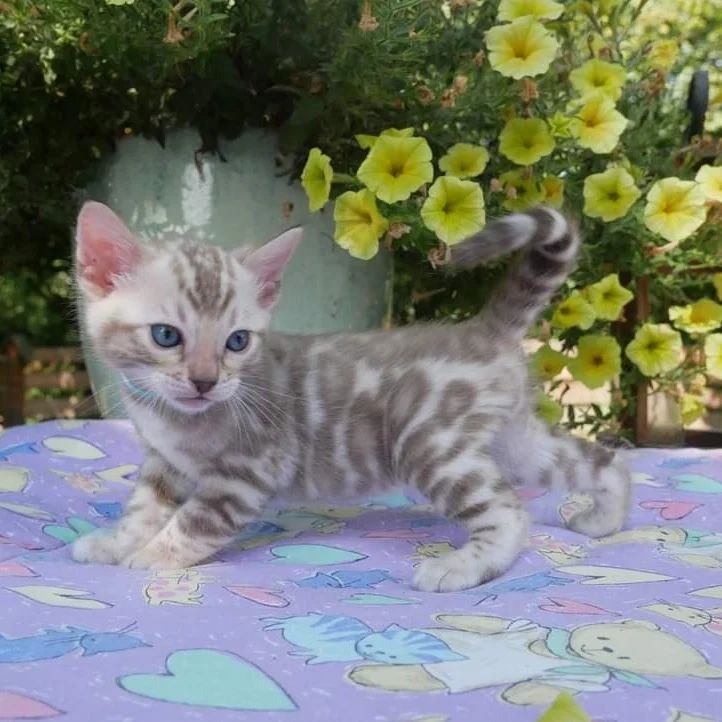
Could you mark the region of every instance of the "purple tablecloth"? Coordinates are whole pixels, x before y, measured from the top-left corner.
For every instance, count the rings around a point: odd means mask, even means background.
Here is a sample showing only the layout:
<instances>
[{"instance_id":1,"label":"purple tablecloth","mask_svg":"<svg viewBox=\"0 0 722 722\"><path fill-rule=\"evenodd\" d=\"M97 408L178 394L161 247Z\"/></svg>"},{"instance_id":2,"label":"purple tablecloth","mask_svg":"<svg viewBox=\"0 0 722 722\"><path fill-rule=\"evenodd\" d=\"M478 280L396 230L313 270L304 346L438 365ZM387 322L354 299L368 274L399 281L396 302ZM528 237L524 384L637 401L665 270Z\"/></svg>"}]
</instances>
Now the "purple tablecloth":
<instances>
[{"instance_id":1,"label":"purple tablecloth","mask_svg":"<svg viewBox=\"0 0 722 722\"><path fill-rule=\"evenodd\" d=\"M125 422L55 422L11 429L0 437L0 720L62 718L71 722L133 722L262 720L323 721L534 720L559 689L570 690L595 721L686 722L722 718L722 451L632 451L629 460L635 472L634 504L628 530L597 544L560 527L558 519L584 500L559 500L532 490L523 493L538 520L528 550L503 578L463 594L416 593L409 585L413 565L424 556L439 554L463 540L461 529L437 517L412 493L399 492L359 501L274 511L242 535L217 561L196 569L157 573L75 564L66 545L93 528L109 525L119 515L142 456L133 434Z\"/></svg>"}]
</instances>

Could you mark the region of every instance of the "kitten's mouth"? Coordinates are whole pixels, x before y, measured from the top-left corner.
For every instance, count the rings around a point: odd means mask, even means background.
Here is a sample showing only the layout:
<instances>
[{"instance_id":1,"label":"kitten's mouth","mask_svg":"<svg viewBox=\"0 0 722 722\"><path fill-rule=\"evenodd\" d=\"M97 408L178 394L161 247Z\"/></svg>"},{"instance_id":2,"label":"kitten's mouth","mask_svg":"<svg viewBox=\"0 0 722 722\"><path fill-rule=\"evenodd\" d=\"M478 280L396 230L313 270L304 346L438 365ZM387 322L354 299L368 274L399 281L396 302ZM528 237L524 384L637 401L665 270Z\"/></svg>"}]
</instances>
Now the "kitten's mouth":
<instances>
[{"instance_id":1,"label":"kitten's mouth","mask_svg":"<svg viewBox=\"0 0 722 722\"><path fill-rule=\"evenodd\" d=\"M192 397L177 397L173 400L178 406L186 410L198 412L203 411L211 406L215 402L211 399L203 395L199 395Z\"/></svg>"}]
</instances>

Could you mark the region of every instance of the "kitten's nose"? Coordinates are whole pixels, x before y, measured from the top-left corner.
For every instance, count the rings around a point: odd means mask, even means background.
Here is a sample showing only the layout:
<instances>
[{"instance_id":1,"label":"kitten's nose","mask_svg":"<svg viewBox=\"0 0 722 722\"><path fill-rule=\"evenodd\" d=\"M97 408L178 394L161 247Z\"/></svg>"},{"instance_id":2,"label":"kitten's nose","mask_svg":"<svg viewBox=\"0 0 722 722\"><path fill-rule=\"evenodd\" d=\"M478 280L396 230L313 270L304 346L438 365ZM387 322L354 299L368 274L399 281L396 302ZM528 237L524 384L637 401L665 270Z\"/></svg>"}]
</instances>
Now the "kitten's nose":
<instances>
[{"instance_id":1,"label":"kitten's nose","mask_svg":"<svg viewBox=\"0 0 722 722\"><path fill-rule=\"evenodd\" d=\"M195 387L200 394L206 393L214 387L216 383L216 379L199 379L191 378L190 381Z\"/></svg>"}]
</instances>

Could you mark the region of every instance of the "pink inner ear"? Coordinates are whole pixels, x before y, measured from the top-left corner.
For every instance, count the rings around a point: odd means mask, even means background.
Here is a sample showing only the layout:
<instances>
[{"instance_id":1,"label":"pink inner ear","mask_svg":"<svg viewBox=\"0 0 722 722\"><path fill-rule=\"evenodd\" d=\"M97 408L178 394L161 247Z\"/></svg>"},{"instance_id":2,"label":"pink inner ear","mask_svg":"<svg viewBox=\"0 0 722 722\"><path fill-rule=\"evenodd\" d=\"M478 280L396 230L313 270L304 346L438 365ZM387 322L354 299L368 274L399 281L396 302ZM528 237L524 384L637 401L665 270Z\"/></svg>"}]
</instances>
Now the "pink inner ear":
<instances>
[{"instance_id":1,"label":"pink inner ear","mask_svg":"<svg viewBox=\"0 0 722 722\"><path fill-rule=\"evenodd\" d=\"M283 273L302 238L302 228L293 228L278 236L250 254L244 261L244 265L255 274L259 287L258 302L262 307L267 308L273 305L278 298L281 280Z\"/></svg>"},{"instance_id":2,"label":"pink inner ear","mask_svg":"<svg viewBox=\"0 0 722 722\"><path fill-rule=\"evenodd\" d=\"M138 241L118 217L105 205L92 201L84 204L78 217L76 236L77 241L76 254L79 279L101 295L107 295L113 288L117 278L132 271L141 259L141 249Z\"/></svg>"}]
</instances>

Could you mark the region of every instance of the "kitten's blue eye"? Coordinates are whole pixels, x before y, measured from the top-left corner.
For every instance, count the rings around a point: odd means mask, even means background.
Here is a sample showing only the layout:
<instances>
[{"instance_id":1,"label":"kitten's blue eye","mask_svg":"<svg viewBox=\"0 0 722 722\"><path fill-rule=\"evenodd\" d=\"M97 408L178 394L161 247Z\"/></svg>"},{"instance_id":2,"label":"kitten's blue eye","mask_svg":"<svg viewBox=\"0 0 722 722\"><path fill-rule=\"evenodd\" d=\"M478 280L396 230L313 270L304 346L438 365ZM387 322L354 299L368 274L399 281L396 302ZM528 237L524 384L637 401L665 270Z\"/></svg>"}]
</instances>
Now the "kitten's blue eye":
<instances>
[{"instance_id":1,"label":"kitten's blue eye","mask_svg":"<svg viewBox=\"0 0 722 722\"><path fill-rule=\"evenodd\" d=\"M250 335L248 331L242 330L237 330L231 333L226 342L226 348L234 352L239 352L244 350L248 346L250 339Z\"/></svg>"},{"instance_id":2,"label":"kitten's blue eye","mask_svg":"<svg viewBox=\"0 0 722 722\"><path fill-rule=\"evenodd\" d=\"M153 324L151 327L151 335L156 344L164 348L171 348L180 345L182 340L182 336L179 330L171 325L163 324Z\"/></svg>"}]
</instances>

